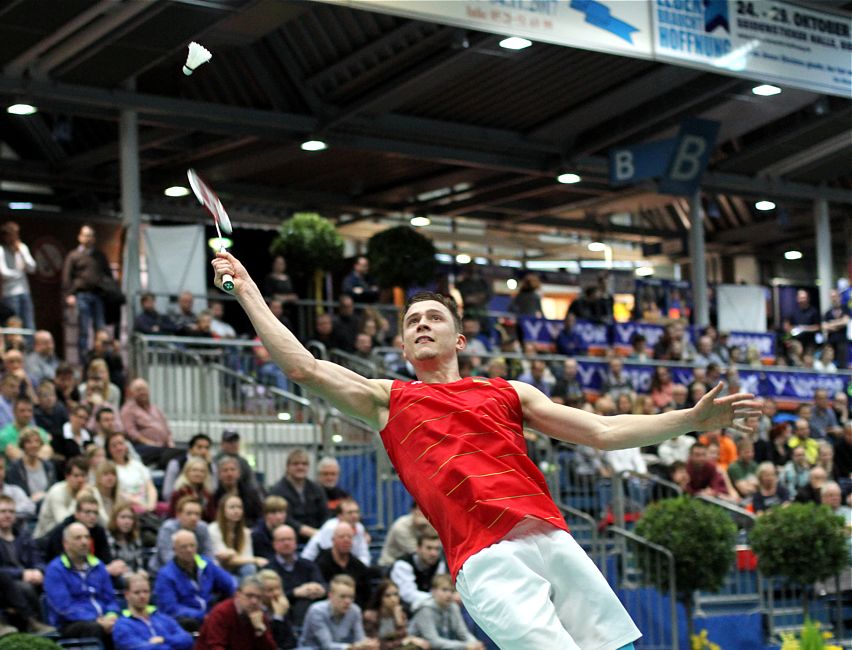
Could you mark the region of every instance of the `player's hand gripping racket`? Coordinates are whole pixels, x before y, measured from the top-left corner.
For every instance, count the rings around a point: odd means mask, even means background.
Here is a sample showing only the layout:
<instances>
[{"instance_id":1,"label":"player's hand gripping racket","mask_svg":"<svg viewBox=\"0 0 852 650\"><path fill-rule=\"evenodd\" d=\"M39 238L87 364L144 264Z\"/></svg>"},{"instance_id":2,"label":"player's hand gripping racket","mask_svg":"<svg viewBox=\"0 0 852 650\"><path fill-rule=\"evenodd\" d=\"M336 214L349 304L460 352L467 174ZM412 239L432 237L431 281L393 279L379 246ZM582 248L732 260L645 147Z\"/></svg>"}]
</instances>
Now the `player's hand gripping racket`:
<instances>
[{"instance_id":1,"label":"player's hand gripping racket","mask_svg":"<svg viewBox=\"0 0 852 650\"><path fill-rule=\"evenodd\" d=\"M230 220L219 198L215 193L200 177L191 167L187 172L189 183L197 199L208 211L212 215L220 242L220 252L226 251L222 238L223 233L228 236L233 232ZM223 289L227 292L232 292L234 288L233 277L226 273L223 277Z\"/></svg>"}]
</instances>

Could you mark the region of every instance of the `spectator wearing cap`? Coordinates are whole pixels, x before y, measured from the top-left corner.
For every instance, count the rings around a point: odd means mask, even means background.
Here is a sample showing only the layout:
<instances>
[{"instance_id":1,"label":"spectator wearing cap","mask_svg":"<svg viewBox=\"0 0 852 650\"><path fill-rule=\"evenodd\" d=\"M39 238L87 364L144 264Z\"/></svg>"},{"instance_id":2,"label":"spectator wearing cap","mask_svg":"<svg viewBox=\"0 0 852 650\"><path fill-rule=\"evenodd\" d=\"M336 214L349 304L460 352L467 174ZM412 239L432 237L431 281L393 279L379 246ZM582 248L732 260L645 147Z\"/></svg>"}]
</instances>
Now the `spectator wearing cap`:
<instances>
[{"instance_id":1,"label":"spectator wearing cap","mask_svg":"<svg viewBox=\"0 0 852 650\"><path fill-rule=\"evenodd\" d=\"M284 497L288 503L288 517L287 524L297 531L301 542L306 542L315 535L320 527L328 517L328 512L325 492L320 486L307 478L310 464L309 456L304 449L296 448L288 454L285 475L270 489L270 493Z\"/></svg>"},{"instance_id":2,"label":"spectator wearing cap","mask_svg":"<svg viewBox=\"0 0 852 650\"><path fill-rule=\"evenodd\" d=\"M239 463L241 480L253 489L258 490L257 482L252 468L248 461L240 453L241 438L238 431L231 429L225 429L222 434L219 453L214 457L214 466L223 456L231 456L236 458Z\"/></svg>"}]
</instances>

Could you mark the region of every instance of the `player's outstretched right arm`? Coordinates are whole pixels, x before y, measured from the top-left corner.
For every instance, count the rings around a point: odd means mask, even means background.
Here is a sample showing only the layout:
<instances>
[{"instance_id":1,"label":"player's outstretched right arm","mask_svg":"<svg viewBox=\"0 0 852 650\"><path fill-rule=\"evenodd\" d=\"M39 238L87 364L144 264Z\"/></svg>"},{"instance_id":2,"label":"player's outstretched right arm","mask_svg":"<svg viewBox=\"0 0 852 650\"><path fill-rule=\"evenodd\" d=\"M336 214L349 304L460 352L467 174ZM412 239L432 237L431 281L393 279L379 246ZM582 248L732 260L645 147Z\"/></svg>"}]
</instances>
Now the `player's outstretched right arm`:
<instances>
[{"instance_id":1,"label":"player's outstretched right arm","mask_svg":"<svg viewBox=\"0 0 852 650\"><path fill-rule=\"evenodd\" d=\"M292 381L316 393L344 412L360 419L377 429L382 428L386 415L391 381L385 380L367 379L337 364L316 359L280 321L270 311L260 291L243 266L234 256L226 252L218 252L212 263L216 275L213 283L221 290L223 276L228 274L234 277L233 293L249 317L258 335L274 361Z\"/></svg>"}]
</instances>

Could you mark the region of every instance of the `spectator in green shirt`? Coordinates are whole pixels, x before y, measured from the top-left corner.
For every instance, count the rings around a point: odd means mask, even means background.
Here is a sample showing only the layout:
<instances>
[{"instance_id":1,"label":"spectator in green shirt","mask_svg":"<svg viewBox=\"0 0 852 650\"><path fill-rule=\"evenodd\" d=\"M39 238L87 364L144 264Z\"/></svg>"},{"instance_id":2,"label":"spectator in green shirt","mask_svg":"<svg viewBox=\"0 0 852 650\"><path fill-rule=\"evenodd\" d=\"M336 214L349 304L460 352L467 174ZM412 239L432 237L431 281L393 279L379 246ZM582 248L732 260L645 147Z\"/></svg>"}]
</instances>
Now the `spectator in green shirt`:
<instances>
[{"instance_id":1,"label":"spectator in green shirt","mask_svg":"<svg viewBox=\"0 0 852 650\"><path fill-rule=\"evenodd\" d=\"M31 427L35 428L45 444L39 452L39 457L46 460L52 458L53 450L50 445L49 434L35 424L33 417L34 408L33 403L28 397L18 397L13 403L13 421L0 429L0 447L10 461L18 460L24 455L19 445L20 434L24 428Z\"/></svg>"},{"instance_id":2,"label":"spectator in green shirt","mask_svg":"<svg viewBox=\"0 0 852 650\"><path fill-rule=\"evenodd\" d=\"M732 483L741 497L746 498L751 497L756 491L758 486L757 471L758 465L754 459L754 446L751 440L747 438L741 438L737 444L737 459L728 466L728 475Z\"/></svg>"}]
</instances>

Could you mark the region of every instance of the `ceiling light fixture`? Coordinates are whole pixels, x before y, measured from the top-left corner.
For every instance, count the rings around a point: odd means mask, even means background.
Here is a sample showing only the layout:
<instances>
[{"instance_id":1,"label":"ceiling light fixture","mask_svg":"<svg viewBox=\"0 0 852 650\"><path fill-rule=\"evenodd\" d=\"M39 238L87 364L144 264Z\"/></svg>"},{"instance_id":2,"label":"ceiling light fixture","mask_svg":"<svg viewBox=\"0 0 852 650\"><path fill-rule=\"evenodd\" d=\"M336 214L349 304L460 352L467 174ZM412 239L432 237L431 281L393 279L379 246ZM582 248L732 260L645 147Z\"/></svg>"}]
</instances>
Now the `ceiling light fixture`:
<instances>
[{"instance_id":1,"label":"ceiling light fixture","mask_svg":"<svg viewBox=\"0 0 852 650\"><path fill-rule=\"evenodd\" d=\"M572 173L563 173L558 175L556 180L560 183L565 184L575 184L581 182L582 178L578 174Z\"/></svg>"},{"instance_id":2,"label":"ceiling light fixture","mask_svg":"<svg viewBox=\"0 0 852 650\"><path fill-rule=\"evenodd\" d=\"M762 200L755 203L755 208L760 211L769 211L775 209L776 205L774 202L767 200Z\"/></svg>"},{"instance_id":3,"label":"ceiling light fixture","mask_svg":"<svg viewBox=\"0 0 852 650\"><path fill-rule=\"evenodd\" d=\"M458 254L455 259L457 263L462 264L467 264L471 262L471 258L469 255L465 254Z\"/></svg>"},{"instance_id":4,"label":"ceiling light fixture","mask_svg":"<svg viewBox=\"0 0 852 650\"><path fill-rule=\"evenodd\" d=\"M594 252L598 252L605 251L607 246L603 243L598 241L593 241L588 244L588 250Z\"/></svg>"},{"instance_id":5,"label":"ceiling light fixture","mask_svg":"<svg viewBox=\"0 0 852 650\"><path fill-rule=\"evenodd\" d=\"M34 206L32 202L9 202L8 206L10 210L32 210Z\"/></svg>"},{"instance_id":6,"label":"ceiling light fixture","mask_svg":"<svg viewBox=\"0 0 852 650\"><path fill-rule=\"evenodd\" d=\"M518 284L517 280L513 278L511 278L507 280L506 285L509 290L514 290L517 288Z\"/></svg>"},{"instance_id":7,"label":"ceiling light fixture","mask_svg":"<svg viewBox=\"0 0 852 650\"><path fill-rule=\"evenodd\" d=\"M410 225L414 227L425 227L431 225L431 220L426 216L415 216L410 219Z\"/></svg>"},{"instance_id":8,"label":"ceiling light fixture","mask_svg":"<svg viewBox=\"0 0 852 650\"><path fill-rule=\"evenodd\" d=\"M300 148L305 151L313 152L326 150L328 147L327 143L321 140L308 140L301 143Z\"/></svg>"},{"instance_id":9,"label":"ceiling light fixture","mask_svg":"<svg viewBox=\"0 0 852 650\"><path fill-rule=\"evenodd\" d=\"M771 96L779 94L782 92L782 89L776 86L767 84L763 84L752 88L752 93L759 96Z\"/></svg>"},{"instance_id":10,"label":"ceiling light fixture","mask_svg":"<svg viewBox=\"0 0 852 650\"><path fill-rule=\"evenodd\" d=\"M640 266L635 269L635 275L642 277L649 276L654 274L654 268L650 266Z\"/></svg>"},{"instance_id":11,"label":"ceiling light fixture","mask_svg":"<svg viewBox=\"0 0 852 650\"><path fill-rule=\"evenodd\" d=\"M521 50L530 47L533 43L529 40L524 38L512 36L504 39L498 43L501 48L513 50Z\"/></svg>"},{"instance_id":12,"label":"ceiling light fixture","mask_svg":"<svg viewBox=\"0 0 852 650\"><path fill-rule=\"evenodd\" d=\"M785 259L793 261L794 260L800 260L803 256L803 252L796 250L789 250L784 253Z\"/></svg>"},{"instance_id":13,"label":"ceiling light fixture","mask_svg":"<svg viewBox=\"0 0 852 650\"><path fill-rule=\"evenodd\" d=\"M38 109L30 104L22 103L17 103L19 104L14 104L7 107L7 113L17 115L23 115L21 116L31 115L36 113Z\"/></svg>"},{"instance_id":14,"label":"ceiling light fixture","mask_svg":"<svg viewBox=\"0 0 852 650\"><path fill-rule=\"evenodd\" d=\"M164 194L169 197L182 197L187 196L190 192L189 188L182 186L177 185L169 187L164 190Z\"/></svg>"}]
</instances>

